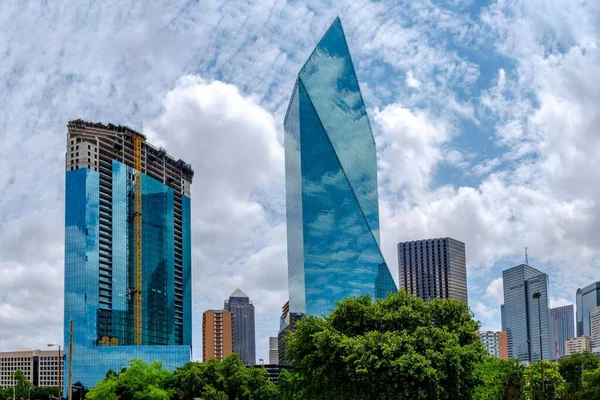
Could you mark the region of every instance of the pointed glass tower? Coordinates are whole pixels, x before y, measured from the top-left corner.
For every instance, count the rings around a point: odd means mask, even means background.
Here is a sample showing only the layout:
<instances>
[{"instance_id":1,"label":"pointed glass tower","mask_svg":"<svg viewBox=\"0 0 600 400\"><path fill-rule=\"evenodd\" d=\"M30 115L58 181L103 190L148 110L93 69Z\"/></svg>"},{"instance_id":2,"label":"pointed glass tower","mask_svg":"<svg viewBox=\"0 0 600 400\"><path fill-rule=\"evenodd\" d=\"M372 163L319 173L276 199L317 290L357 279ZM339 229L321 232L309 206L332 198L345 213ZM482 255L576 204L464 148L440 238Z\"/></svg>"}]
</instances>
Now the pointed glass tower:
<instances>
[{"instance_id":1,"label":"pointed glass tower","mask_svg":"<svg viewBox=\"0 0 600 400\"><path fill-rule=\"evenodd\" d=\"M385 297L387 293L397 290L380 250L376 148L368 117L340 20L336 18L299 73L285 119L286 198L287 214L288 269L290 312L323 315L329 313L338 301L346 297L368 294L375 298Z\"/></svg>"}]
</instances>

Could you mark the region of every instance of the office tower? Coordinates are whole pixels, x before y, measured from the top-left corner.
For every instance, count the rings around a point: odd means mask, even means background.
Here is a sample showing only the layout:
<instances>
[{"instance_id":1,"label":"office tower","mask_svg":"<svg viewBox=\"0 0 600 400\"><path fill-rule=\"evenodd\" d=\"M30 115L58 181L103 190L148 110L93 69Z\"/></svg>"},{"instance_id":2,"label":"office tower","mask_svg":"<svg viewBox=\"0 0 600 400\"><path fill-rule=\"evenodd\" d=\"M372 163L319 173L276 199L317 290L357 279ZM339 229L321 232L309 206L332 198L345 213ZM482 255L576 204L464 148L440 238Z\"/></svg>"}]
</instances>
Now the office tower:
<instances>
[{"instance_id":1,"label":"office tower","mask_svg":"<svg viewBox=\"0 0 600 400\"><path fill-rule=\"evenodd\" d=\"M508 360L507 336L505 331L482 331L477 333L478 334L482 343L490 355L504 360Z\"/></svg>"},{"instance_id":2,"label":"office tower","mask_svg":"<svg viewBox=\"0 0 600 400\"><path fill-rule=\"evenodd\" d=\"M208 310L203 313L202 335L203 345L203 360L205 363L208 359L215 358L221 360L233 353L233 312L222 310Z\"/></svg>"},{"instance_id":3,"label":"office tower","mask_svg":"<svg viewBox=\"0 0 600 400\"><path fill-rule=\"evenodd\" d=\"M275 365L279 364L279 358L278 351L279 347L278 342L278 338L276 337L270 337L269 340L269 364L271 365Z\"/></svg>"},{"instance_id":4,"label":"office tower","mask_svg":"<svg viewBox=\"0 0 600 400\"><path fill-rule=\"evenodd\" d=\"M62 369L62 361L60 363L59 350L51 350L47 351L28 349L24 349L18 351L0 352L0 387L7 388L14 386L16 382L13 375L17 371L21 371L27 380L36 387L55 387L59 386L59 380L63 382Z\"/></svg>"},{"instance_id":5,"label":"office tower","mask_svg":"<svg viewBox=\"0 0 600 400\"><path fill-rule=\"evenodd\" d=\"M435 298L449 298L467 301L467 291L465 245L460 241L448 238L431 239L397 243L398 253L399 286L415 296L428 300Z\"/></svg>"},{"instance_id":6,"label":"office tower","mask_svg":"<svg viewBox=\"0 0 600 400\"><path fill-rule=\"evenodd\" d=\"M286 174L286 195L289 298L290 312L317 315L327 315L335 306L335 302L347 297L369 294L374 298L381 298L397 290L380 250L376 147L370 124L339 17L332 24L300 71L290 101L284 123L284 135Z\"/></svg>"},{"instance_id":7,"label":"office tower","mask_svg":"<svg viewBox=\"0 0 600 400\"><path fill-rule=\"evenodd\" d=\"M575 337L574 318L574 309L573 305L568 305L551 309L551 319L553 326L553 330L554 336L551 340L554 352L554 359L565 355L565 342L567 339Z\"/></svg>"},{"instance_id":8,"label":"office tower","mask_svg":"<svg viewBox=\"0 0 600 400\"><path fill-rule=\"evenodd\" d=\"M189 361L192 343L190 207L190 188L193 172L189 165L168 155L164 149L153 147L142 134L127 127L73 120L68 123L66 162L65 255L64 343L69 344L69 321L73 319L73 380L88 388L96 385L110 369L117 371L132 359L141 359L147 362L160 359L166 368L173 369ZM66 346L66 361L70 357Z\"/></svg>"},{"instance_id":9,"label":"office tower","mask_svg":"<svg viewBox=\"0 0 600 400\"><path fill-rule=\"evenodd\" d=\"M579 288L576 293L576 303L577 311L576 309L577 325L577 336L588 336L591 334L590 327L590 311L600 305L600 281L589 285L583 288Z\"/></svg>"},{"instance_id":10,"label":"office tower","mask_svg":"<svg viewBox=\"0 0 600 400\"><path fill-rule=\"evenodd\" d=\"M592 342L590 336L580 336L573 338L567 339L565 345L565 355L568 356L579 353L586 352L591 352L592 348Z\"/></svg>"},{"instance_id":11,"label":"office tower","mask_svg":"<svg viewBox=\"0 0 600 400\"><path fill-rule=\"evenodd\" d=\"M508 352L509 358L516 358L524 362L536 362L543 356L544 361L555 359L555 353L553 344L550 339L554 337L552 330L550 312L548 306L548 276L541 272L527 265L523 264L503 271L503 282L504 296L503 315L504 325L503 330L507 331ZM540 346L539 323L541 319L542 335L542 352L540 352ZM533 295L539 291L540 299L534 299ZM539 302L539 319L538 316L538 300Z\"/></svg>"},{"instance_id":12,"label":"office tower","mask_svg":"<svg viewBox=\"0 0 600 400\"><path fill-rule=\"evenodd\" d=\"M592 346L595 352L600 352L600 306L593 309L590 313L590 326Z\"/></svg>"},{"instance_id":13,"label":"office tower","mask_svg":"<svg viewBox=\"0 0 600 400\"><path fill-rule=\"evenodd\" d=\"M233 315L233 351L239 354L241 360L247 365L253 365L256 363L255 344L255 326L254 307L248 296L240 289L236 289L224 303L224 310L231 311Z\"/></svg>"}]
</instances>

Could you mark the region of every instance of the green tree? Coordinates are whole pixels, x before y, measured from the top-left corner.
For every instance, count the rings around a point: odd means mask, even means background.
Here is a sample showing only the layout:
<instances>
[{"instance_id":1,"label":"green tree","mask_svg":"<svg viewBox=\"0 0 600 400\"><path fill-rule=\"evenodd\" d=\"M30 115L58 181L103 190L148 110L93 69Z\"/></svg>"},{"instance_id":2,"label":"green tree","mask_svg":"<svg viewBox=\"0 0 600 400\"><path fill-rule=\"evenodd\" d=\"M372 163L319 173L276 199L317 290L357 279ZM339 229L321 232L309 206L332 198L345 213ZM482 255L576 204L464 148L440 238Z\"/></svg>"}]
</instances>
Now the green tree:
<instances>
[{"instance_id":1,"label":"green tree","mask_svg":"<svg viewBox=\"0 0 600 400\"><path fill-rule=\"evenodd\" d=\"M300 374L283 369L280 373L278 379L278 385L279 395L281 400L303 400L303 396L304 392L303 388L305 387L302 377Z\"/></svg>"},{"instance_id":2,"label":"green tree","mask_svg":"<svg viewBox=\"0 0 600 400\"><path fill-rule=\"evenodd\" d=\"M566 390L569 399L576 400L584 400L589 398L584 396L582 384L583 380L582 375L584 371L595 370L600 364L600 356L594 355L588 352L585 352L572 355L568 357L564 357L558 360L559 370L565 382Z\"/></svg>"},{"instance_id":3,"label":"green tree","mask_svg":"<svg viewBox=\"0 0 600 400\"><path fill-rule=\"evenodd\" d=\"M506 361L494 357L488 356L483 363L478 364L476 371L476 375L480 382L475 389L473 398L476 400L522 400L524 395L523 393L524 387L524 368L518 360L513 359Z\"/></svg>"},{"instance_id":4,"label":"green tree","mask_svg":"<svg viewBox=\"0 0 600 400\"><path fill-rule=\"evenodd\" d=\"M168 400L170 396L168 391L163 388L171 377L171 373L162 367L161 363L157 361L147 364L140 360L131 360L129 368L118 374L107 374L106 378L99 383L96 387L91 389L86 396L86 400Z\"/></svg>"},{"instance_id":5,"label":"green tree","mask_svg":"<svg viewBox=\"0 0 600 400\"><path fill-rule=\"evenodd\" d=\"M591 369L583 372L583 395L582 399L600 399L600 365L595 369Z\"/></svg>"},{"instance_id":6,"label":"green tree","mask_svg":"<svg viewBox=\"0 0 600 400\"><path fill-rule=\"evenodd\" d=\"M525 381L525 393L528 399L535 400L548 400L563 399L566 393L564 381L560 374L558 364L548 361L541 361L529 365L525 369L524 375ZM544 378L542 382L541 374L542 364L544 372ZM544 389L545 396L541 396Z\"/></svg>"},{"instance_id":7,"label":"green tree","mask_svg":"<svg viewBox=\"0 0 600 400\"><path fill-rule=\"evenodd\" d=\"M276 399L278 395L277 387L268 379L268 374L264 368L247 367L242 363L237 354L232 354L222 361L211 359L204 363L191 362L176 370L170 383L174 400L185 400L198 397L204 399L220 400L225 399L250 400L267 400Z\"/></svg>"},{"instance_id":8,"label":"green tree","mask_svg":"<svg viewBox=\"0 0 600 400\"><path fill-rule=\"evenodd\" d=\"M304 386L302 395L309 398L348 399L405 399L418 400L469 399L476 384L475 367L484 357L485 352L476 333L478 326L465 304L459 301L438 299L426 302L402 291L373 302L369 296L346 299L338 303L336 309L327 317L306 316L298 325L297 331L288 336L288 355L296 370L302 377Z\"/></svg>"},{"instance_id":9,"label":"green tree","mask_svg":"<svg viewBox=\"0 0 600 400\"><path fill-rule=\"evenodd\" d=\"M31 400L48 400L50 396L55 397L59 396L58 395L58 387L35 387L31 389ZM77 399L77 397L73 398Z\"/></svg>"},{"instance_id":10,"label":"green tree","mask_svg":"<svg viewBox=\"0 0 600 400\"><path fill-rule=\"evenodd\" d=\"M31 384L20 370L18 370L13 373L15 383L13 392L13 387L9 388L7 392L10 398L12 398L13 394L16 399L28 399L30 390L34 388L33 384Z\"/></svg>"}]
</instances>

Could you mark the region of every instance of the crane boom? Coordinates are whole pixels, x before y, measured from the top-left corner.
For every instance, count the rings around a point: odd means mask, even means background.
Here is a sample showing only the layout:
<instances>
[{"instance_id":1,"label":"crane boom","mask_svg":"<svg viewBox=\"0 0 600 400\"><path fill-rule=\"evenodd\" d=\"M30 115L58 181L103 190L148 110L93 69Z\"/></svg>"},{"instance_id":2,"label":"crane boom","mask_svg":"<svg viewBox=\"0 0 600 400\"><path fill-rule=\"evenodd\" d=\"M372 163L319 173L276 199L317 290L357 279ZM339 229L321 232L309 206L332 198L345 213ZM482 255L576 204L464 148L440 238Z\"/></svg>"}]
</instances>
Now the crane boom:
<instances>
[{"instance_id":1,"label":"crane boom","mask_svg":"<svg viewBox=\"0 0 600 400\"><path fill-rule=\"evenodd\" d=\"M134 212L135 250L135 277L134 300L135 339L135 345L142 345L142 143L144 139L141 135L136 135L133 140L134 148L135 189L134 198L135 214Z\"/></svg>"}]
</instances>

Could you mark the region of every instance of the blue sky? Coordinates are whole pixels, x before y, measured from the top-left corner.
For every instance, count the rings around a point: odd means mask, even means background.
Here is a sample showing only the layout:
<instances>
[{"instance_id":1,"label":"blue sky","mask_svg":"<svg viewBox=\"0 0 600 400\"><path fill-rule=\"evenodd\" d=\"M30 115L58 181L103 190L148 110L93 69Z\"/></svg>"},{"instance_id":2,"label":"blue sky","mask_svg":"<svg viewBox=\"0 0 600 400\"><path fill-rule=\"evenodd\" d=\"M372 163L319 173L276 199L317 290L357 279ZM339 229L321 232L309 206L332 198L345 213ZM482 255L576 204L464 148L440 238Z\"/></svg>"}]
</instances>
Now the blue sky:
<instances>
[{"instance_id":1,"label":"blue sky","mask_svg":"<svg viewBox=\"0 0 600 400\"><path fill-rule=\"evenodd\" d=\"M530 264L550 274L552 305L573 303L576 288L600 279L597 232L600 227L600 134L599 3L567 0L429 1L183 1L27 2L7 0L0 8L0 194L0 350L39 346L59 340L62 331L64 156L67 120L78 118L129 125L146 133L151 140L191 163L196 173L192 191L194 264L195 358L201 357L200 327L202 310L218 307L238 286L253 299L257 312L257 357L267 357L267 337L277 333L280 308L287 298L283 138L283 117L298 71L336 15L341 16L378 145L382 250L397 280L396 242L447 235L466 242L470 307L485 329L500 329L501 270L524 261L524 246L529 247Z\"/></svg>"}]
</instances>

